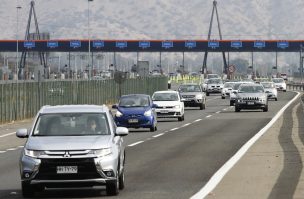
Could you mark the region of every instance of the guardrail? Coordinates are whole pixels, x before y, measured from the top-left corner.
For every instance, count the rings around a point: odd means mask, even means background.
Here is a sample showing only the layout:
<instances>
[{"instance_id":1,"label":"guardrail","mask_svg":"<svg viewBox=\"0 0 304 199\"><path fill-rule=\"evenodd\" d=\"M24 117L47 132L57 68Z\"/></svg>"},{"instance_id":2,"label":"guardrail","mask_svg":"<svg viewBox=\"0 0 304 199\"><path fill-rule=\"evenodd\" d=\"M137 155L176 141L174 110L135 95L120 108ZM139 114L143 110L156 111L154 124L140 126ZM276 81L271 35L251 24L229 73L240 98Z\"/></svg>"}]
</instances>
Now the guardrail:
<instances>
[{"instance_id":1,"label":"guardrail","mask_svg":"<svg viewBox=\"0 0 304 199\"><path fill-rule=\"evenodd\" d=\"M114 79L104 80L82 80L46 81L36 82L32 81L4 82L0 82L0 124L23 119L32 118L43 105L54 105L77 104L95 104L99 105L104 104L111 104L117 102L120 95L135 93L152 95L156 90L166 90L168 86L168 81L167 77L149 77L145 78L126 79L126 81L120 85L115 83Z\"/></svg>"},{"instance_id":2,"label":"guardrail","mask_svg":"<svg viewBox=\"0 0 304 199\"><path fill-rule=\"evenodd\" d=\"M304 91L304 84L298 83L288 83L286 84L287 86L288 91L289 90Z\"/></svg>"}]
</instances>

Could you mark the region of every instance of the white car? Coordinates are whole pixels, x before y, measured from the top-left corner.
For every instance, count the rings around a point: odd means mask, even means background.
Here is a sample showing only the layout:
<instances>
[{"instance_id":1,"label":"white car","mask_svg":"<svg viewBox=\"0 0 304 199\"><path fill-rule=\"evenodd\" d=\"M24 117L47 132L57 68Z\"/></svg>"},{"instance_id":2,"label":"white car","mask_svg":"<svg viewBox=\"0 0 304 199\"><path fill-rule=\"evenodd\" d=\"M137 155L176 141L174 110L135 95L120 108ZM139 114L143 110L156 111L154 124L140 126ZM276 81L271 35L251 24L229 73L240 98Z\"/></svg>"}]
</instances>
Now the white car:
<instances>
[{"instance_id":1,"label":"white car","mask_svg":"<svg viewBox=\"0 0 304 199\"><path fill-rule=\"evenodd\" d=\"M286 90L286 84L284 79L282 78L273 78L272 81L273 81L275 86L277 89L278 90L283 90L281 91L286 92L287 88Z\"/></svg>"},{"instance_id":2,"label":"white car","mask_svg":"<svg viewBox=\"0 0 304 199\"><path fill-rule=\"evenodd\" d=\"M184 119L184 102L182 102L179 93L176 91L156 91L152 96L153 103L157 105L156 109L157 117L160 118L178 118L178 121L183 121Z\"/></svg>"},{"instance_id":3,"label":"white car","mask_svg":"<svg viewBox=\"0 0 304 199\"><path fill-rule=\"evenodd\" d=\"M227 97L225 96L230 96L230 92L232 91L232 88L235 83L236 82L226 82L223 87L222 91L221 92L222 99L224 99Z\"/></svg>"},{"instance_id":4,"label":"white car","mask_svg":"<svg viewBox=\"0 0 304 199\"><path fill-rule=\"evenodd\" d=\"M236 98L237 100L237 96L236 92L237 93L240 86L240 85L245 84L254 84L250 82L235 82L230 93L230 106L234 106L235 104Z\"/></svg>"},{"instance_id":5,"label":"white car","mask_svg":"<svg viewBox=\"0 0 304 199\"><path fill-rule=\"evenodd\" d=\"M206 91L205 90L207 96L209 96L210 93L221 93L222 89L223 89L223 85L224 85L221 79L217 78L211 78L213 79L209 79L207 82L207 86Z\"/></svg>"},{"instance_id":6,"label":"white car","mask_svg":"<svg viewBox=\"0 0 304 199\"><path fill-rule=\"evenodd\" d=\"M276 102L278 99L278 93L276 88L273 82L262 82L259 84L263 85L265 92L267 93L268 99L274 99Z\"/></svg>"}]
</instances>

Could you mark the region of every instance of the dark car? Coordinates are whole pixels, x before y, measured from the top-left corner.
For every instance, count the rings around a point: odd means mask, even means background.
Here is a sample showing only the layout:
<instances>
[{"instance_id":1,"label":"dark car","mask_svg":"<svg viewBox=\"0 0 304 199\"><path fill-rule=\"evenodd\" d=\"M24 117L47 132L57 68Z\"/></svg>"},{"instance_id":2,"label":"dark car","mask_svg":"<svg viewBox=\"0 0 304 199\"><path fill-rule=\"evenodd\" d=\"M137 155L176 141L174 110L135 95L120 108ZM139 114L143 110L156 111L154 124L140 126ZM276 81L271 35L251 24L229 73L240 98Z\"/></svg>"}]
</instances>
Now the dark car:
<instances>
[{"instance_id":1,"label":"dark car","mask_svg":"<svg viewBox=\"0 0 304 199\"><path fill-rule=\"evenodd\" d=\"M112 108L116 108L117 110L114 118L117 125L117 126L131 128L149 128L151 132L156 131L157 129L157 117L155 109L156 105L152 102L151 98L149 95L139 94L133 94L129 95L125 95L120 98L119 103L118 105L113 105Z\"/></svg>"}]
</instances>

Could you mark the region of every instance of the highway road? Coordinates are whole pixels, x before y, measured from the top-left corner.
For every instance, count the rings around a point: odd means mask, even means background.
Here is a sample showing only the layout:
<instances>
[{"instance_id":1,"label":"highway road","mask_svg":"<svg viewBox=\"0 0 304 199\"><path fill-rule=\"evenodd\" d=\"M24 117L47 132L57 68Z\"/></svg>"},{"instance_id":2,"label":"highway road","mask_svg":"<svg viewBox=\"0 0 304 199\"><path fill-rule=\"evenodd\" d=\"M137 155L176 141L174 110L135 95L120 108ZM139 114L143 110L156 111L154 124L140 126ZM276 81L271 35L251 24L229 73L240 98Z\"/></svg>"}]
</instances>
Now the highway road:
<instances>
[{"instance_id":1,"label":"highway road","mask_svg":"<svg viewBox=\"0 0 304 199\"><path fill-rule=\"evenodd\" d=\"M121 198L130 199L139 198L143 199L162 198L166 199L170 198L179 199L189 198L201 189L208 181L212 175L252 137L269 122L276 113L289 101L296 95L294 92L279 93L279 101L269 101L269 112L255 111L242 111L239 113L234 113L234 107L229 107L229 99L222 100L219 95L212 95L208 97L207 106L206 110L200 110L197 108L187 108L185 115L185 121L179 123L175 120L163 119L159 120L158 127L158 131L152 133L147 130L131 130L129 135L125 138L127 145L126 153L127 157L126 164L126 188L119 193L115 198ZM0 198L22 198L20 181L18 160L22 145L26 141L15 137L14 132L21 127L30 127L30 120L13 124L4 125L0 126ZM39 198L106 198L105 187L91 189L49 189L36 195Z\"/></svg>"}]
</instances>

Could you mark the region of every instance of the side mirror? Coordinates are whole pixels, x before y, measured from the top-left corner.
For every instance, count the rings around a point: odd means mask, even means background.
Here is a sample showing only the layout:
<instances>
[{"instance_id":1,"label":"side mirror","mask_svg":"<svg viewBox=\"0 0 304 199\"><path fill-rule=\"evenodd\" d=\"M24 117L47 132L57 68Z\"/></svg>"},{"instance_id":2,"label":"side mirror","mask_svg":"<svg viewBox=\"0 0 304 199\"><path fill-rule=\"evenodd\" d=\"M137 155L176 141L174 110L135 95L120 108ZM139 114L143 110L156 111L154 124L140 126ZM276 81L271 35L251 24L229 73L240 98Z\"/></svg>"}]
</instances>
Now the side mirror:
<instances>
[{"instance_id":1,"label":"side mirror","mask_svg":"<svg viewBox=\"0 0 304 199\"><path fill-rule=\"evenodd\" d=\"M19 138L27 138L28 136L28 130L26 129L18 129L16 133L16 136Z\"/></svg>"},{"instance_id":2,"label":"side mirror","mask_svg":"<svg viewBox=\"0 0 304 199\"><path fill-rule=\"evenodd\" d=\"M117 109L117 104L115 104L113 105L112 106L113 109Z\"/></svg>"},{"instance_id":3,"label":"side mirror","mask_svg":"<svg viewBox=\"0 0 304 199\"><path fill-rule=\"evenodd\" d=\"M156 104L152 104L152 108L157 108L159 106Z\"/></svg>"},{"instance_id":4,"label":"side mirror","mask_svg":"<svg viewBox=\"0 0 304 199\"><path fill-rule=\"evenodd\" d=\"M129 130L127 128L123 127L117 127L116 131L116 135L119 136L125 136L129 134Z\"/></svg>"}]
</instances>

